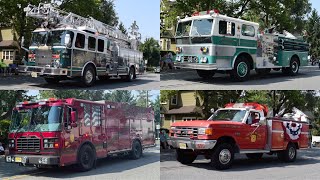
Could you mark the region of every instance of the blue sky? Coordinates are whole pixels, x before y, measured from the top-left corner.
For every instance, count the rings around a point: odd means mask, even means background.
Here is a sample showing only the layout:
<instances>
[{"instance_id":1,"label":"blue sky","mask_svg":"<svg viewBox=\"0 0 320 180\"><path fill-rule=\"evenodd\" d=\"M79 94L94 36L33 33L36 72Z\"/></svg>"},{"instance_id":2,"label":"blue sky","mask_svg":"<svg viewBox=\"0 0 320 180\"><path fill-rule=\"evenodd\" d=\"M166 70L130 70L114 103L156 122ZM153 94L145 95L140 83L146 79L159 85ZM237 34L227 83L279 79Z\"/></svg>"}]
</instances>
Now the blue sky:
<instances>
[{"instance_id":1,"label":"blue sky","mask_svg":"<svg viewBox=\"0 0 320 180\"><path fill-rule=\"evenodd\" d=\"M118 15L120 21L124 23L125 27L128 29L133 22L135 20L136 20L138 25L140 28L140 32L142 35L142 39L143 41L147 38L153 37L154 39L159 40L160 38L160 0L116 0L114 1L115 5L115 8Z\"/></svg>"},{"instance_id":2,"label":"blue sky","mask_svg":"<svg viewBox=\"0 0 320 180\"><path fill-rule=\"evenodd\" d=\"M318 0L310 0L310 1L312 4L312 8L315 8L318 12L319 14L320 12L320 1Z\"/></svg>"}]
</instances>

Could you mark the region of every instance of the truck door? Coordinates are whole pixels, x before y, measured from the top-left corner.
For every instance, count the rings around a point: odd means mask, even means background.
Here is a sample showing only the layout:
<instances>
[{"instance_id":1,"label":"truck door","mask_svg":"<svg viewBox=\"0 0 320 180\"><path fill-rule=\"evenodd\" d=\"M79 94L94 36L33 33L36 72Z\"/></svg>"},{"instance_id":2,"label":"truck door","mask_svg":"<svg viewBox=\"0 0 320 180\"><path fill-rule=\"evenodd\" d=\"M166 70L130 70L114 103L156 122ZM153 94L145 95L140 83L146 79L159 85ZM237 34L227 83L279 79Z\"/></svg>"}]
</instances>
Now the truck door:
<instances>
[{"instance_id":1,"label":"truck door","mask_svg":"<svg viewBox=\"0 0 320 180\"><path fill-rule=\"evenodd\" d=\"M63 140L61 146L62 149L61 154L61 164L67 164L72 162L76 162L76 153L80 143L79 140L79 128L80 122L79 115L79 111L78 109L74 107L70 107L66 106L63 111L63 121L62 123L63 127L62 134ZM71 122L71 115L72 111L75 115L75 122Z\"/></svg>"},{"instance_id":2,"label":"truck door","mask_svg":"<svg viewBox=\"0 0 320 180\"><path fill-rule=\"evenodd\" d=\"M267 132L267 127L265 123L263 123L259 122L261 117L263 117L263 113L262 115L261 112L257 111L250 111L249 115L246 121L246 124L244 124L244 144L243 149L264 149L266 144Z\"/></svg>"}]
</instances>

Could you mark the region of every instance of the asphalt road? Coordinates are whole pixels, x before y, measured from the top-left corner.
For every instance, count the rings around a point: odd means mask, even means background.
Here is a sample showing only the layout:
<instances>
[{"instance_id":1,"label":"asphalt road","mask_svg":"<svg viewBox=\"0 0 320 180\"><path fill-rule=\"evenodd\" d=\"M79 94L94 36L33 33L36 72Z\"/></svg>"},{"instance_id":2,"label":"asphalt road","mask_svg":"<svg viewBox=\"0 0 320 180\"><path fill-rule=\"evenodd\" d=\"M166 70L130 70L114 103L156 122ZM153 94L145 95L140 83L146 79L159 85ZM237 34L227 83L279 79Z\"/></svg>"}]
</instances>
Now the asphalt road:
<instances>
[{"instance_id":1,"label":"asphalt road","mask_svg":"<svg viewBox=\"0 0 320 180\"><path fill-rule=\"evenodd\" d=\"M39 90L60 89L90 89L94 90L105 89L115 89L119 90L123 89L128 90L154 90L159 88L160 75L155 73L147 73L138 76L137 79L132 82L126 82L125 80L117 79L112 79L105 81L96 81L96 85L92 87L87 88L82 86L82 84L78 81L72 80L60 81L60 83L56 85L54 84L49 84L42 78L33 78L28 75L18 75L6 76L0 75L0 90L30 90L35 89Z\"/></svg>"},{"instance_id":2,"label":"asphalt road","mask_svg":"<svg viewBox=\"0 0 320 180\"><path fill-rule=\"evenodd\" d=\"M320 90L320 70L318 66L310 66L306 67L300 67L299 75L295 76L284 76L281 72L271 71L271 73L263 77L258 75L253 71L251 71L251 76L249 80L245 82L233 82L230 78L228 74L216 74L213 78L209 80L205 80L198 76L195 70L173 70L165 72L161 72L160 79L161 79L160 88L163 90L236 90L240 89L253 90L293 90L291 89L300 90Z\"/></svg>"},{"instance_id":3,"label":"asphalt road","mask_svg":"<svg viewBox=\"0 0 320 180\"><path fill-rule=\"evenodd\" d=\"M317 149L299 150L298 152L296 161L291 163L285 163L278 161L276 155L263 155L263 159L259 160L249 160L243 155L236 154L234 163L231 169L220 171L211 168L209 164L210 160L206 160L200 156L191 165L183 165L176 161L174 157L174 152L171 150L161 151L160 162L161 160L160 167L161 180L191 180L195 179L204 180L213 180L211 179L220 180L228 180L232 179L239 180L263 179L272 180L282 180L286 179L297 180L305 179L303 180L319 179L320 159L320 149L316 148Z\"/></svg>"},{"instance_id":4,"label":"asphalt road","mask_svg":"<svg viewBox=\"0 0 320 180\"><path fill-rule=\"evenodd\" d=\"M104 179L113 180L120 180L124 179L129 180L155 180L160 179L160 164L159 160L160 156L159 151L159 146L154 148L146 149L143 154L143 157L137 160L131 160L125 157L119 157L107 158L98 160L96 169L86 172L78 172L70 167L67 167L55 169L51 169L39 170L35 168L31 167L23 167L16 164L9 164L4 162L4 157L0 157L0 179L4 180L8 180L19 179L28 180L41 179L41 180L62 178L67 179L85 179L106 180Z\"/></svg>"}]
</instances>

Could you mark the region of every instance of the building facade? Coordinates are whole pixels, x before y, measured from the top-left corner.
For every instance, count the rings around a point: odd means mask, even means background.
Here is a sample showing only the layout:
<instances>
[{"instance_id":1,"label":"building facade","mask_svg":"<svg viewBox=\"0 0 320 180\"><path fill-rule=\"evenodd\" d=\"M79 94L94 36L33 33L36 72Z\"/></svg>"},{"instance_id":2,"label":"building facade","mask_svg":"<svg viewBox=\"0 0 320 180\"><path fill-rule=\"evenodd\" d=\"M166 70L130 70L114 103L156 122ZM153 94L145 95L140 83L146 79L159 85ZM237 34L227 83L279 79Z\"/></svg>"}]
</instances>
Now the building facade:
<instances>
[{"instance_id":1,"label":"building facade","mask_svg":"<svg viewBox=\"0 0 320 180\"><path fill-rule=\"evenodd\" d=\"M18 63L16 62L19 58L18 54L20 47L18 41L17 42L18 36L15 30L9 27L1 27L0 30L0 56L1 60L3 59L6 64Z\"/></svg>"},{"instance_id":2,"label":"building facade","mask_svg":"<svg viewBox=\"0 0 320 180\"><path fill-rule=\"evenodd\" d=\"M204 117L202 109L202 103L203 103L200 97L197 93L196 91L177 91L177 94L173 96L169 100L165 102L161 102L161 127L169 129L171 125L173 122L182 121L188 121L200 119L203 119Z\"/></svg>"}]
</instances>

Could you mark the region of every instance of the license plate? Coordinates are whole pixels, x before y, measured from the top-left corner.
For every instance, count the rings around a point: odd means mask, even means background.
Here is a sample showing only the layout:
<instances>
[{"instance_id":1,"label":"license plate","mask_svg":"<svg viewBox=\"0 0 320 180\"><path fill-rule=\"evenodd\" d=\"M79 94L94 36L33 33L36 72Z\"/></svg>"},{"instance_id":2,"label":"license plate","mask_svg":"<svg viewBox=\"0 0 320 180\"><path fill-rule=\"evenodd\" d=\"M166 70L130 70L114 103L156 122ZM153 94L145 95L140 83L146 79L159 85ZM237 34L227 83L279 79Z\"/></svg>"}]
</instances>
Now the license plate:
<instances>
[{"instance_id":1,"label":"license plate","mask_svg":"<svg viewBox=\"0 0 320 180\"><path fill-rule=\"evenodd\" d=\"M15 157L15 162L22 162L22 158L20 157Z\"/></svg>"},{"instance_id":2,"label":"license plate","mask_svg":"<svg viewBox=\"0 0 320 180\"><path fill-rule=\"evenodd\" d=\"M187 149L186 143L179 143L180 150L181 149Z\"/></svg>"},{"instance_id":3,"label":"license plate","mask_svg":"<svg viewBox=\"0 0 320 180\"><path fill-rule=\"evenodd\" d=\"M31 75L33 78L37 78L38 76L37 72L32 72Z\"/></svg>"}]
</instances>

